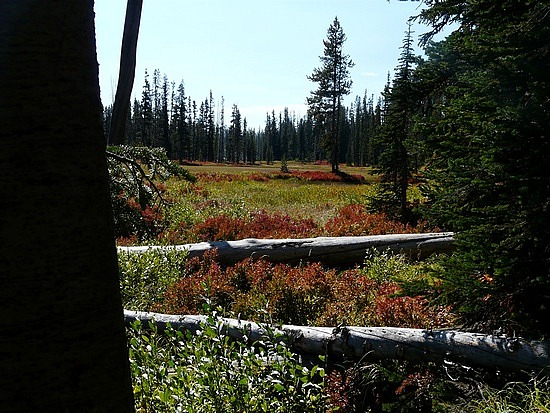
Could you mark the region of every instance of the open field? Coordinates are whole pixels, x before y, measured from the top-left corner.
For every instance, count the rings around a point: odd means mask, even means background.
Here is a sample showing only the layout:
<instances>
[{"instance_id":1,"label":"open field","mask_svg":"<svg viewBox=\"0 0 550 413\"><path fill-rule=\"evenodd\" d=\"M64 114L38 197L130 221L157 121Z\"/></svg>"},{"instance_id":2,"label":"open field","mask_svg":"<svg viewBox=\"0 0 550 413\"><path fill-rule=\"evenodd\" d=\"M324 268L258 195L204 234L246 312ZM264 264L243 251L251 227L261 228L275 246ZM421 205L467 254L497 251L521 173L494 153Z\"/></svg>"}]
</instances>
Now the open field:
<instances>
[{"instance_id":1,"label":"open field","mask_svg":"<svg viewBox=\"0 0 550 413\"><path fill-rule=\"evenodd\" d=\"M277 161L272 164L260 163L255 165L241 164L237 166L235 165L214 163L196 164L185 164L184 167L194 174L204 172L209 172L233 174L240 173L248 174L255 173L253 174L263 173L268 174L279 173L281 170L281 162ZM288 161L287 166L290 171L307 171L330 172L330 165L326 164L312 163L305 163L293 161ZM341 164L340 168L342 172L352 175L362 175L367 181L374 182L376 178L371 174L372 168L368 167L352 167Z\"/></svg>"},{"instance_id":2,"label":"open field","mask_svg":"<svg viewBox=\"0 0 550 413\"><path fill-rule=\"evenodd\" d=\"M160 184L164 202L155 205L151 204L144 209L136 202L136 196L114 198L114 202L123 206L118 215L121 229L117 234L118 245L130 245L138 243L153 243L176 244L206 241L233 240L247 238L299 238L323 236L358 236L433 231L424 225L405 226L381 213L375 213L369 210L370 200L378 192L377 177L370 174L369 168L348 167L338 174L330 173L328 165L299 164L290 162L288 172L283 173L277 165L238 166L211 164L184 166L197 179L192 182L176 175Z\"/></svg>"},{"instance_id":3,"label":"open field","mask_svg":"<svg viewBox=\"0 0 550 413\"><path fill-rule=\"evenodd\" d=\"M328 172L329 166L290 163L290 173L281 173L277 165L257 166L236 166L211 164L186 167L198 178L194 184L177 178L166 182L166 196L171 202L164 215L168 225L160 238L163 243L187 243L200 241L241 239L250 237L259 238L297 238L323 236L370 235L428 230L426 227L412 228L391 220L381 214L368 213L369 196L376 194L375 177L369 174L369 168L346 168L344 173L339 175Z\"/></svg>"}]
</instances>

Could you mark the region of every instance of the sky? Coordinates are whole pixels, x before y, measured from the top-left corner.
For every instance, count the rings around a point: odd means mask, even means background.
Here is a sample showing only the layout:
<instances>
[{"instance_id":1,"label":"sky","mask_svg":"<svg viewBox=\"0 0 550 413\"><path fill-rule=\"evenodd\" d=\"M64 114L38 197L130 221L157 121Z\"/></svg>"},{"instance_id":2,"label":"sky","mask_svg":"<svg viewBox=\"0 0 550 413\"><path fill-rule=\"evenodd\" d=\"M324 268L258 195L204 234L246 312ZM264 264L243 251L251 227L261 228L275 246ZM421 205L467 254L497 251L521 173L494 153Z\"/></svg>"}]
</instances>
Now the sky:
<instances>
[{"instance_id":1,"label":"sky","mask_svg":"<svg viewBox=\"0 0 550 413\"><path fill-rule=\"evenodd\" d=\"M274 109L277 114L287 107L299 118L307 113L306 99L318 86L306 78L321 64L319 56L323 55L323 42L326 38L328 28L337 16L347 38L343 48L356 65L350 70L353 87L344 104L349 105L357 96L374 95L376 102L386 83L388 72L392 75L398 60L409 17L419 13L423 3L417 1L379 0L144 0L138 42L136 74L132 96L141 99L146 69L151 82L155 68L177 84L184 82L186 94L199 103L207 99L211 90L219 111L223 95L227 125L233 104L237 105L249 128L264 129L266 114ZM103 105L112 104L115 95L126 6L126 0L95 0L96 34L101 94ZM415 38L427 31L427 27L414 24L413 29ZM415 41L415 51L420 54L421 50Z\"/></svg>"}]
</instances>

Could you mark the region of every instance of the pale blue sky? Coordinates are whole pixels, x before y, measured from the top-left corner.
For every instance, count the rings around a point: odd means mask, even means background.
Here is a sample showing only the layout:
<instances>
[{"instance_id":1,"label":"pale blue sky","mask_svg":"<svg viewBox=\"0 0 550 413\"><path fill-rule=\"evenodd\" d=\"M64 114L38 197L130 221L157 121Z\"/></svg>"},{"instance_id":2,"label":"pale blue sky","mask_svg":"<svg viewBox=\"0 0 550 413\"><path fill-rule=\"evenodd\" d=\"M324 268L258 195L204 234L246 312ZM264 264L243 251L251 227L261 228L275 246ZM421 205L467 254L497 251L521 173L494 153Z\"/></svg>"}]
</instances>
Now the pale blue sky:
<instances>
[{"instance_id":1,"label":"pale blue sky","mask_svg":"<svg viewBox=\"0 0 550 413\"><path fill-rule=\"evenodd\" d=\"M227 0L144 0L138 44L136 76L133 95L141 97L145 69L152 75L154 69L158 69L177 85L183 79L187 94L198 102L205 101L211 89L218 106L224 96L227 124L232 105L236 103L251 128L265 127L266 112L273 110L277 113L287 106L299 116L306 115L305 100L317 86L305 77L320 65L319 56L323 54L323 41L329 26L337 16L347 37L344 49L356 64L351 70L353 85L351 94L345 99L347 105L358 95L363 96L365 89L377 99L386 82L388 70L392 73L398 59L409 16L419 14L421 2L391 0ZM126 5L124 0L95 0L97 44L102 100L105 105L112 103L116 88L121 41ZM414 25L415 37L427 31L425 27Z\"/></svg>"}]
</instances>

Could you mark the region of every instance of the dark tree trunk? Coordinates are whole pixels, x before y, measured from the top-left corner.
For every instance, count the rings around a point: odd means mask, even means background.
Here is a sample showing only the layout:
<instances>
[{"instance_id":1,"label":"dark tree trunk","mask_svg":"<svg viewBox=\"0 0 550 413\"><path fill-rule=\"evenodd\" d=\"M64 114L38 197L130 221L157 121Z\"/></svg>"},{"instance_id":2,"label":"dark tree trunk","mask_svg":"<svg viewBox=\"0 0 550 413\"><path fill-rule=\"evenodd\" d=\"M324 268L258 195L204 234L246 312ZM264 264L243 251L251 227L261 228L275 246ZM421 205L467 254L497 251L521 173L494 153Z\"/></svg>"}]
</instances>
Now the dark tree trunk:
<instances>
[{"instance_id":1,"label":"dark tree trunk","mask_svg":"<svg viewBox=\"0 0 550 413\"><path fill-rule=\"evenodd\" d=\"M120 294L101 114L95 41L93 1L77 1L3 0L0 4L0 122L2 128L0 160L0 411L113 412L133 412L132 392Z\"/></svg>"},{"instance_id":2,"label":"dark tree trunk","mask_svg":"<svg viewBox=\"0 0 550 413\"><path fill-rule=\"evenodd\" d=\"M135 75L137 45L143 0L128 0L127 5L121 52L119 76L109 133L108 141L110 145L120 145L124 143L126 132L126 125Z\"/></svg>"}]
</instances>

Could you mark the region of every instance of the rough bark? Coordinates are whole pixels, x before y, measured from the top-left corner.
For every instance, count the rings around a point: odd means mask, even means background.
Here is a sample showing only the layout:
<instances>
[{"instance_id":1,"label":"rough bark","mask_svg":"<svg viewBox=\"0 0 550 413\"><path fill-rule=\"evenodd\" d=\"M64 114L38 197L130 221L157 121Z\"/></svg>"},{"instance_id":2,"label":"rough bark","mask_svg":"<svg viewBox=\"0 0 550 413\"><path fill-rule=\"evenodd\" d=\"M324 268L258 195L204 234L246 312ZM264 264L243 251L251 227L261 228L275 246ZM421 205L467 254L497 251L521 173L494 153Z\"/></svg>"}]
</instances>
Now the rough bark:
<instances>
[{"instance_id":1,"label":"rough bark","mask_svg":"<svg viewBox=\"0 0 550 413\"><path fill-rule=\"evenodd\" d=\"M453 362L467 365L510 370L538 371L550 366L550 342L532 342L521 339L447 330L431 330L379 327L311 327L284 325L277 330L290 339L293 350L301 354L327 355L339 359L343 357L358 360L396 359L423 362ZM161 330L169 324L176 329L186 329L197 331L206 320L207 316L187 315L181 316L125 310L125 319L127 326L137 319L146 324L153 319ZM223 318L221 322L225 333L238 341L245 335L254 341L260 340L265 333L265 329L254 322Z\"/></svg>"},{"instance_id":2,"label":"rough bark","mask_svg":"<svg viewBox=\"0 0 550 413\"><path fill-rule=\"evenodd\" d=\"M124 412L133 410L131 382L117 270L116 253L102 123L95 41L93 1L2 0L0 7L0 195L0 411Z\"/></svg>"},{"instance_id":3,"label":"rough bark","mask_svg":"<svg viewBox=\"0 0 550 413\"><path fill-rule=\"evenodd\" d=\"M452 248L453 240L453 233L444 233L412 234L399 234L353 237L327 237L296 239L247 239L236 241L228 241L206 242L165 247L154 246L140 247L118 247L119 252L143 252L152 248L174 248L188 251L189 257L202 256L206 251L217 248L220 262L226 264L232 264L247 258L263 258L272 262L286 262L315 261L321 262L327 265L342 266L349 266L363 262L367 249L374 248L380 251L390 250L394 252L402 252L408 254L414 258L423 258L433 253L447 251Z\"/></svg>"}]
</instances>

